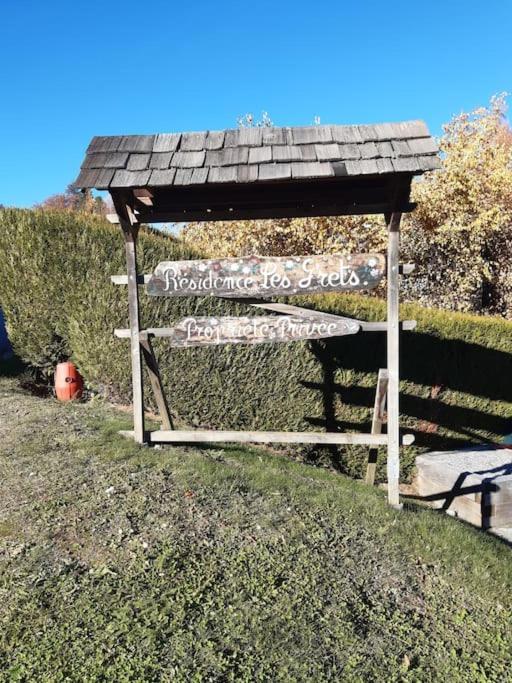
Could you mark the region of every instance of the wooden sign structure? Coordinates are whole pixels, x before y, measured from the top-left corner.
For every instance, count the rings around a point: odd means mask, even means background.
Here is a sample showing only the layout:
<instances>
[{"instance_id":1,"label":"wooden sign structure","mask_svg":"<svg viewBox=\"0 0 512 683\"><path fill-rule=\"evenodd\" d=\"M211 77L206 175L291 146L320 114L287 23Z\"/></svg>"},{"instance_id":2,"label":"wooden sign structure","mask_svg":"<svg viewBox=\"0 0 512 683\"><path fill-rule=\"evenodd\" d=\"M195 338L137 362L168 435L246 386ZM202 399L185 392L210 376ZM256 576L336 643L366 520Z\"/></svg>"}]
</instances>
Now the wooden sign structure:
<instances>
[{"instance_id":1,"label":"wooden sign structure","mask_svg":"<svg viewBox=\"0 0 512 683\"><path fill-rule=\"evenodd\" d=\"M399 331L414 328L414 321L399 321L399 276L411 272L411 266L399 264L399 232L402 213L415 210L410 198L413 177L440 167L437 145L422 120L370 125L251 128L236 130L97 137L91 141L75 187L83 189L109 190L115 210L112 221L120 224L124 238L127 273L113 277L114 283L127 285L130 327L115 334L130 338L134 429L128 434L139 443L213 441L361 444L370 446L367 481L374 482L376 448L381 445L387 448L388 501L399 508L399 446L412 443L414 436L399 433ZM379 370L371 433L259 432L173 429L151 341L154 336L166 337L172 347L234 343L254 344L328 337L367 332L385 332L387 340L387 364ZM171 222L253 220L305 217L373 215L384 215L388 234L387 255L317 256L273 259L253 258L161 263L151 275L138 275L136 254L139 225ZM141 329L139 313L139 289L143 285L151 296L222 296L248 304L260 316L244 316L236 321L228 317L183 319L166 328ZM269 296L334 291L364 291L375 286L386 270L387 318L379 322L353 320L266 300ZM162 420L162 430L145 430L143 361L146 365Z\"/></svg>"},{"instance_id":2,"label":"wooden sign structure","mask_svg":"<svg viewBox=\"0 0 512 683\"><path fill-rule=\"evenodd\" d=\"M138 348L147 365L152 387L164 429L145 432L143 408L134 409L134 432L124 433L140 442L161 443L209 442L363 444L370 446L365 483L375 484L377 447L386 445L388 449L389 502L399 508L399 447L414 442L412 433L400 436L398 418L398 337L400 329L414 329L415 321L398 321L398 275L411 273L412 264L400 265L398 261L398 227L401 214L391 214L389 221L389 243L387 259L382 254L364 254L276 257L253 257L160 262L151 275L137 276L129 235L126 242L128 275L111 277L114 284L128 284L131 328L114 330L117 337L131 339L134 403L142 406L142 367L136 359ZM289 342L351 335L361 331L386 331L388 339L388 368L379 371L371 433L264 432L213 430L174 430L151 341L152 337L166 337L171 348L201 347L224 344L252 344ZM141 330L138 320L138 284L144 284L150 296L180 297L187 296L212 296L234 300L278 314L235 317L186 317L169 327ZM388 321L384 323L365 322L276 302L265 302L266 297L319 293L369 290L377 286L386 273L387 277L388 301ZM386 403L388 432L382 435ZM397 456L390 459L389 452Z\"/></svg>"},{"instance_id":3,"label":"wooden sign structure","mask_svg":"<svg viewBox=\"0 0 512 683\"><path fill-rule=\"evenodd\" d=\"M389 375L387 370L379 370L371 434L316 433L306 432L261 432L210 430L173 430L171 416L165 397L156 360L151 344L151 337L165 337L171 348L202 347L225 344L252 344L289 342L345 336L364 331L389 330L388 324L364 322L281 303L264 302L265 297L371 289L377 286L386 272L386 258L380 254L271 257L254 256L250 257L181 261L167 261L159 263L152 274L144 276L141 280L150 296L180 297L187 296L212 296L237 300L253 307L270 310L279 315L186 317L169 327L138 330L138 336L148 368L152 385L164 428L144 435L152 443L211 442L228 441L265 443L370 444L366 483L373 484L375 479L377 447L389 444L389 436L382 433ZM115 336L133 339L133 329L116 329ZM114 284L130 284L130 277L112 276ZM413 442L413 435L404 435L400 441L404 446ZM414 328L414 321L404 321L404 328ZM396 269L406 273L412 270L411 265Z\"/></svg>"}]
</instances>

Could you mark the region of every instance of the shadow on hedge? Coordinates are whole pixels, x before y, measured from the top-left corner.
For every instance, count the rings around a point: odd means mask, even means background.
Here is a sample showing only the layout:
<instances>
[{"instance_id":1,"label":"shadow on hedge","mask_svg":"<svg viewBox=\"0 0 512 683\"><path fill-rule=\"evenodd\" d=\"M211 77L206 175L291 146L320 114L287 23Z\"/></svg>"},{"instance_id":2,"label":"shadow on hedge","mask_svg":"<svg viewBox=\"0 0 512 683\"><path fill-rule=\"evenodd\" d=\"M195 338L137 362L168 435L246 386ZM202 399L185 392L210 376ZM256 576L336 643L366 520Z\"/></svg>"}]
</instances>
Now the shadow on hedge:
<instances>
[{"instance_id":1,"label":"shadow on hedge","mask_svg":"<svg viewBox=\"0 0 512 683\"><path fill-rule=\"evenodd\" d=\"M489 411L489 401L512 401L512 354L457 340L445 340L423 333L414 332L402 335L400 367L401 382L425 386L428 397L406 394L402 383L401 414L413 419L418 425L406 428L415 434L417 446L430 449L454 449L476 441L474 430L502 435L512 432L512 419ZM367 373L375 373L379 367L386 367L386 339L383 333L368 333L320 342L312 342L311 350L322 367L323 383L303 381L304 386L322 392L324 419L306 417L309 424L331 431L370 431L371 421L357 423L336 419L336 398L349 406L364 407L373 406L375 387L343 386L335 382L336 372L341 369L349 369ZM474 397L474 406L464 407L443 402L444 390L463 392ZM436 433L437 425L461 436L452 436ZM483 436L477 440L484 443L489 440ZM417 428L423 423L426 430Z\"/></svg>"}]
</instances>

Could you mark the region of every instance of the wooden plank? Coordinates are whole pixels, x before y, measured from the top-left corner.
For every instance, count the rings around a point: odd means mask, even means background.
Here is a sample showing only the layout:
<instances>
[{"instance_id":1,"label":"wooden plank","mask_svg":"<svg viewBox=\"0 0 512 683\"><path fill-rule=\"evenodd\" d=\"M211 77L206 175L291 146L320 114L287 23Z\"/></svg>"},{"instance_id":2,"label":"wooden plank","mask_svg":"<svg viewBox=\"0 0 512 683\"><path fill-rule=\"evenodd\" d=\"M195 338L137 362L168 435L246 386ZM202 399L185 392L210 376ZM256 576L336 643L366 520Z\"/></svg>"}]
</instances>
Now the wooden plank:
<instances>
[{"instance_id":1,"label":"wooden plank","mask_svg":"<svg viewBox=\"0 0 512 683\"><path fill-rule=\"evenodd\" d=\"M237 181L238 173L239 166L219 166L217 167L210 167L208 174L208 183L234 183Z\"/></svg>"},{"instance_id":2,"label":"wooden plank","mask_svg":"<svg viewBox=\"0 0 512 683\"><path fill-rule=\"evenodd\" d=\"M326 320L350 322L356 323L360 328L363 323L361 321L346 317L305 308L293 305L281 303L246 300L242 299L234 299L239 303L246 303L253 307L261 309L268 310L286 315L305 317L315 316Z\"/></svg>"},{"instance_id":3,"label":"wooden plank","mask_svg":"<svg viewBox=\"0 0 512 683\"><path fill-rule=\"evenodd\" d=\"M156 169L152 171L150 180L148 184L152 187L169 186L173 184L176 173L176 169L172 168L173 169L162 170Z\"/></svg>"},{"instance_id":4,"label":"wooden plank","mask_svg":"<svg viewBox=\"0 0 512 683\"><path fill-rule=\"evenodd\" d=\"M249 153L248 164L255 164L269 162L272 160L272 146L265 146L263 147L254 147L249 149Z\"/></svg>"},{"instance_id":5,"label":"wooden plank","mask_svg":"<svg viewBox=\"0 0 512 683\"><path fill-rule=\"evenodd\" d=\"M155 296L179 296L232 295L238 298L254 297L287 296L295 294L337 291L352 291L375 288L383 276L385 268L385 258L380 254L356 254L347 256L341 255L279 257L254 257L169 262L159 262L147 287L148 294Z\"/></svg>"},{"instance_id":6,"label":"wooden plank","mask_svg":"<svg viewBox=\"0 0 512 683\"><path fill-rule=\"evenodd\" d=\"M148 328L140 331L139 333L140 339L148 336L157 337L167 337L172 336L172 327L162 327L160 328ZM385 323L366 323L363 321L352 319L346 319L359 325L363 331L377 331L379 332L386 331ZM130 328L116 328L114 331L114 335L118 338L130 338ZM414 329L417 321L402 321L400 328L402 330L406 330ZM367 325L374 325L377 327L363 327ZM338 319L343 320L340 316Z\"/></svg>"},{"instance_id":7,"label":"wooden plank","mask_svg":"<svg viewBox=\"0 0 512 683\"><path fill-rule=\"evenodd\" d=\"M245 145L251 147L259 147L262 143L262 138L263 128L259 127L243 127L238 129L238 145Z\"/></svg>"},{"instance_id":8,"label":"wooden plank","mask_svg":"<svg viewBox=\"0 0 512 683\"><path fill-rule=\"evenodd\" d=\"M209 169L205 167L203 168L197 168L193 169L192 174L190 181L190 184L202 184L206 183Z\"/></svg>"},{"instance_id":9,"label":"wooden plank","mask_svg":"<svg viewBox=\"0 0 512 683\"><path fill-rule=\"evenodd\" d=\"M347 175L351 176L379 174L380 170L376 159L362 159L358 160L347 160L344 164Z\"/></svg>"},{"instance_id":10,"label":"wooden plank","mask_svg":"<svg viewBox=\"0 0 512 683\"><path fill-rule=\"evenodd\" d=\"M287 304L270 302L246 301L250 305L259 308L289 315L318 315L335 319L352 320L358 324L362 331L367 331L378 332L387 331L387 321L377 322L372 322L364 321L322 312ZM400 322L400 329L406 331L410 331L416 328L418 322L414 320L405 320ZM244 303L244 299L231 299L240 303Z\"/></svg>"},{"instance_id":11,"label":"wooden plank","mask_svg":"<svg viewBox=\"0 0 512 683\"><path fill-rule=\"evenodd\" d=\"M279 163L273 162L259 165L258 180L263 181L281 180L291 178L292 173L290 163Z\"/></svg>"},{"instance_id":12,"label":"wooden plank","mask_svg":"<svg viewBox=\"0 0 512 683\"><path fill-rule=\"evenodd\" d=\"M274 145L283 145L291 143L291 129L284 127L266 127L262 129L262 144L267 145L269 144Z\"/></svg>"},{"instance_id":13,"label":"wooden plank","mask_svg":"<svg viewBox=\"0 0 512 683\"><path fill-rule=\"evenodd\" d=\"M303 161L302 152L303 147L296 145L274 145L271 149L271 157L274 162L284 162ZM316 160L316 152L313 159ZM309 151L311 146L307 146Z\"/></svg>"},{"instance_id":14,"label":"wooden plank","mask_svg":"<svg viewBox=\"0 0 512 683\"><path fill-rule=\"evenodd\" d=\"M110 276L111 283L117 285L128 285L128 276L122 274L120 275L114 275ZM142 275L142 274L137 276L137 283L142 285L147 284L150 280L152 276L150 274Z\"/></svg>"},{"instance_id":15,"label":"wooden plank","mask_svg":"<svg viewBox=\"0 0 512 683\"><path fill-rule=\"evenodd\" d=\"M307 180L300 184L284 182L270 183L227 183L223 186L210 183L201 186L187 187L170 185L169 187L160 186L155 210L143 212L145 222L196 220L231 220L243 217L250 218L301 215L316 215L355 214L411 210L407 188L396 197L392 189L396 183L390 183L385 174L373 176L325 178L323 183ZM153 176L147 185L153 186Z\"/></svg>"},{"instance_id":16,"label":"wooden plank","mask_svg":"<svg viewBox=\"0 0 512 683\"><path fill-rule=\"evenodd\" d=\"M162 429L169 430L173 429L172 419L162 383L159 368L150 339L146 337L141 337L140 341L153 392L162 423Z\"/></svg>"},{"instance_id":17,"label":"wooden plank","mask_svg":"<svg viewBox=\"0 0 512 683\"><path fill-rule=\"evenodd\" d=\"M161 170L165 170L169 169L169 168L173 153L171 152L152 152L151 159L149 164L149 168L154 169Z\"/></svg>"},{"instance_id":18,"label":"wooden plank","mask_svg":"<svg viewBox=\"0 0 512 683\"><path fill-rule=\"evenodd\" d=\"M386 398L388 381L388 374L386 369L380 369L378 375L371 429L371 434L380 434L382 431L382 426L384 419L384 415ZM369 451L367 467L365 479L365 483L369 485L374 485L375 481L376 467L378 452L377 448L371 448Z\"/></svg>"},{"instance_id":19,"label":"wooden plank","mask_svg":"<svg viewBox=\"0 0 512 683\"><path fill-rule=\"evenodd\" d=\"M113 168L124 168L129 156L129 152L102 152L104 153L92 154L88 154L83 164L82 168L100 169Z\"/></svg>"},{"instance_id":20,"label":"wooden plank","mask_svg":"<svg viewBox=\"0 0 512 683\"><path fill-rule=\"evenodd\" d=\"M334 160L339 161L341 157L340 154L340 149L338 143L333 143L329 144L319 144L315 146L315 150L318 161L329 161Z\"/></svg>"},{"instance_id":21,"label":"wooden plank","mask_svg":"<svg viewBox=\"0 0 512 683\"><path fill-rule=\"evenodd\" d=\"M331 126L333 141L341 143L346 143L351 144L364 142L358 126L354 125L334 125Z\"/></svg>"},{"instance_id":22,"label":"wooden plank","mask_svg":"<svg viewBox=\"0 0 512 683\"><path fill-rule=\"evenodd\" d=\"M193 170L192 168L178 168L175 175L174 182L175 185L188 185L191 183Z\"/></svg>"},{"instance_id":23,"label":"wooden plank","mask_svg":"<svg viewBox=\"0 0 512 683\"><path fill-rule=\"evenodd\" d=\"M388 501L394 508L400 508L399 491L399 477L400 473L399 450L400 446L399 431L399 334L400 330L399 319L399 233L401 217L401 213L392 213L388 221L387 293L387 317L388 321L387 338L387 354L388 388L387 398L388 412L387 426L388 438L387 470L388 492Z\"/></svg>"},{"instance_id":24,"label":"wooden plank","mask_svg":"<svg viewBox=\"0 0 512 683\"><path fill-rule=\"evenodd\" d=\"M159 430L147 433L150 443L205 443L222 442L257 443L310 443L364 445L385 445L387 441L387 434L376 435L357 433L326 433L304 432L269 432L247 431L207 430L192 430L188 431L178 430ZM408 445L414 441L414 435L407 434L403 436L403 445ZM120 431L121 435L133 438L133 431Z\"/></svg>"},{"instance_id":25,"label":"wooden plank","mask_svg":"<svg viewBox=\"0 0 512 683\"><path fill-rule=\"evenodd\" d=\"M200 151L204 149L206 140L207 132L190 132L188 133L183 133L181 138L180 151Z\"/></svg>"},{"instance_id":26,"label":"wooden plank","mask_svg":"<svg viewBox=\"0 0 512 683\"><path fill-rule=\"evenodd\" d=\"M213 150L222 149L224 141L225 133L224 131L209 131L205 143L205 149L209 150Z\"/></svg>"},{"instance_id":27,"label":"wooden plank","mask_svg":"<svg viewBox=\"0 0 512 683\"><path fill-rule=\"evenodd\" d=\"M374 142L367 142L359 146L359 149L362 159L369 159L376 158L380 156L379 150Z\"/></svg>"},{"instance_id":28,"label":"wooden plank","mask_svg":"<svg viewBox=\"0 0 512 683\"><path fill-rule=\"evenodd\" d=\"M172 133L170 134L158 134L155 139L152 151L157 152L174 152L177 148L182 134Z\"/></svg>"},{"instance_id":29,"label":"wooden plank","mask_svg":"<svg viewBox=\"0 0 512 683\"><path fill-rule=\"evenodd\" d=\"M205 165L211 167L234 166L234 165L247 164L249 157L249 147L232 147L215 150L207 151Z\"/></svg>"},{"instance_id":30,"label":"wooden plank","mask_svg":"<svg viewBox=\"0 0 512 683\"><path fill-rule=\"evenodd\" d=\"M129 135L127 136L123 136L120 141L117 148L119 151L138 152L152 152L155 139L155 135Z\"/></svg>"},{"instance_id":31,"label":"wooden plank","mask_svg":"<svg viewBox=\"0 0 512 683\"><path fill-rule=\"evenodd\" d=\"M318 161L319 162L306 162L295 162L291 164L292 176L294 179L299 178L309 178L314 179L314 178L335 176L335 172L331 163Z\"/></svg>"},{"instance_id":32,"label":"wooden plank","mask_svg":"<svg viewBox=\"0 0 512 683\"><path fill-rule=\"evenodd\" d=\"M360 204L356 202L348 203L310 203L303 197L288 205L284 201L282 206L267 207L261 206L257 208L249 207L220 206L216 204L210 206L205 202L204 207L194 208L190 206L163 210L145 211L141 216L142 221L148 223L195 221L227 221L308 217L375 214L387 212L390 203L384 201L380 202ZM209 182L205 187L210 189L223 187L222 183L226 183L225 187L233 188L238 181L240 167L232 167L234 172L228 169L228 175L212 175L220 169L209 168ZM155 187L159 186L166 191L174 190L189 186L176 186L172 184L171 175L171 171L153 171L148 187ZM240 182L237 186L244 187L273 187L272 183L264 184L253 183L248 186ZM413 211L416 205L411 203L404 204L400 208L403 213ZM170 174L168 178L163 175Z\"/></svg>"},{"instance_id":33,"label":"wooden plank","mask_svg":"<svg viewBox=\"0 0 512 683\"><path fill-rule=\"evenodd\" d=\"M245 299L241 299L239 303L245 303L249 305L269 310L292 314L299 314L302 312L309 314L318 312L308 309L284 304L259 302L251 302ZM378 322L362 321L356 320L365 331L386 331L387 325L385 321ZM128 281L127 275L120 274L110 276L111 283L117 285L127 285ZM404 320L400 322L401 330L413 330L417 325L417 321L413 320ZM403 264L400 268L400 274L408 274L414 270L416 264ZM138 275L138 284L147 285L152 278L152 274ZM116 218L110 222L118 223L117 214L108 214ZM238 300L234 297L224 297L234 301Z\"/></svg>"},{"instance_id":34,"label":"wooden plank","mask_svg":"<svg viewBox=\"0 0 512 683\"><path fill-rule=\"evenodd\" d=\"M297 127L290 128L292 139L294 144L330 143L334 141L332 127L328 125L313 125L315 126Z\"/></svg>"},{"instance_id":35,"label":"wooden plank","mask_svg":"<svg viewBox=\"0 0 512 683\"><path fill-rule=\"evenodd\" d=\"M257 180L258 174L258 165L238 165L237 168L237 183L248 183L253 182Z\"/></svg>"},{"instance_id":36,"label":"wooden plank","mask_svg":"<svg viewBox=\"0 0 512 683\"><path fill-rule=\"evenodd\" d=\"M174 153L171 162L171 167L186 168L201 167L204 163L206 152L204 151L179 151Z\"/></svg>"},{"instance_id":37,"label":"wooden plank","mask_svg":"<svg viewBox=\"0 0 512 683\"><path fill-rule=\"evenodd\" d=\"M128 159L128 163L126 167L128 171L136 171L147 170L151 155L148 153L132 153ZM124 167L124 164L120 165Z\"/></svg>"},{"instance_id":38,"label":"wooden plank","mask_svg":"<svg viewBox=\"0 0 512 683\"><path fill-rule=\"evenodd\" d=\"M359 325L354 321L346 319L318 316L285 316L221 317L188 317L167 328L148 329L144 331L149 335L169 338L170 346L174 348L184 348L228 344L252 344L300 341L311 339L320 339L355 334L360 330ZM126 330L115 330L116 336L126 336Z\"/></svg>"},{"instance_id":39,"label":"wooden plank","mask_svg":"<svg viewBox=\"0 0 512 683\"><path fill-rule=\"evenodd\" d=\"M134 216L123 195L111 193L123 232L125 243L126 262L128 278L128 303L130 326L131 354L132 382L134 427L135 440L139 443L144 443L145 437L143 386L141 349L139 337L140 325L137 275L136 243L138 232L138 226L133 225Z\"/></svg>"},{"instance_id":40,"label":"wooden plank","mask_svg":"<svg viewBox=\"0 0 512 683\"><path fill-rule=\"evenodd\" d=\"M114 178L109 185L113 188L141 187L147 185L151 172L150 170L138 171L129 171L120 169L115 172Z\"/></svg>"},{"instance_id":41,"label":"wooden plank","mask_svg":"<svg viewBox=\"0 0 512 683\"><path fill-rule=\"evenodd\" d=\"M135 200L148 207L153 207L153 195L151 191L145 188L134 189L133 193Z\"/></svg>"}]
</instances>

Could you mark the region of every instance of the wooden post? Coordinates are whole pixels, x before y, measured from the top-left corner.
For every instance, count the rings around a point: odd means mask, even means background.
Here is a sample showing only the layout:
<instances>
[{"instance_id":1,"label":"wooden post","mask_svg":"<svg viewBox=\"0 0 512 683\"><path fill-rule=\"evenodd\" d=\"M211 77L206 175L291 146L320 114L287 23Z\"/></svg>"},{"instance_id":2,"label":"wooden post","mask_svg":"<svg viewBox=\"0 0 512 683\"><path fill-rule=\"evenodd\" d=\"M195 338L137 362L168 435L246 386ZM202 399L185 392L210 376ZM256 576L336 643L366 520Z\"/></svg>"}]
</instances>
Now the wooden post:
<instances>
[{"instance_id":1,"label":"wooden post","mask_svg":"<svg viewBox=\"0 0 512 683\"><path fill-rule=\"evenodd\" d=\"M387 416L388 449L387 460L388 502L392 506L400 510L399 487L399 476L400 472L399 453L400 444L399 431L399 282L399 233L401 217L401 213L395 212L386 217L388 228L387 292L387 367L388 371Z\"/></svg>"},{"instance_id":2,"label":"wooden post","mask_svg":"<svg viewBox=\"0 0 512 683\"><path fill-rule=\"evenodd\" d=\"M388 372L384 369L380 369L378 375L371 429L371 434L381 434L386 401L388 382ZM374 485L375 481L376 467L378 448L372 446L369 451L365 482L367 485Z\"/></svg>"},{"instance_id":3,"label":"wooden post","mask_svg":"<svg viewBox=\"0 0 512 683\"><path fill-rule=\"evenodd\" d=\"M139 226L133 213L127 197L111 193L114 204L124 236L128 284L128 300L131 348L132 391L134 430L134 438L137 443L144 443L146 439L144 417L142 362L140 340L140 322L138 288L138 278L136 256L136 245Z\"/></svg>"}]
</instances>

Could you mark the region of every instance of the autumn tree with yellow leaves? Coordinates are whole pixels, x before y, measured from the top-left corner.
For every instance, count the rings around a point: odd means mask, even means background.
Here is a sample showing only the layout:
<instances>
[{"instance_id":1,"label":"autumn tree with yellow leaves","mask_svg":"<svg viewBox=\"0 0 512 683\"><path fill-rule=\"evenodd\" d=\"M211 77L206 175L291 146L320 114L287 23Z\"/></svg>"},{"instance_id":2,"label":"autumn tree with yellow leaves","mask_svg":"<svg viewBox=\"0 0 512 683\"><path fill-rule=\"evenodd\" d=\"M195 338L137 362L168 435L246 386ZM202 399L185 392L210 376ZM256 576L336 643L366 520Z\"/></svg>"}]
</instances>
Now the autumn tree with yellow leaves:
<instances>
[{"instance_id":1,"label":"autumn tree with yellow leaves","mask_svg":"<svg viewBox=\"0 0 512 683\"><path fill-rule=\"evenodd\" d=\"M403 280L403 299L448 309L500 314L512 319L512 132L505 118L506 108L505 95L493 97L489 106L456 116L444 128L444 133L439 142L444 165L440 171L428 173L413 184L412 197L417 204L416 211L404 217L402 236L402 259L416 263L416 272ZM386 230L381 216L355 216L230 222L192 223L183 228L181 237L211 256L312 254L386 250Z\"/></svg>"}]
</instances>

